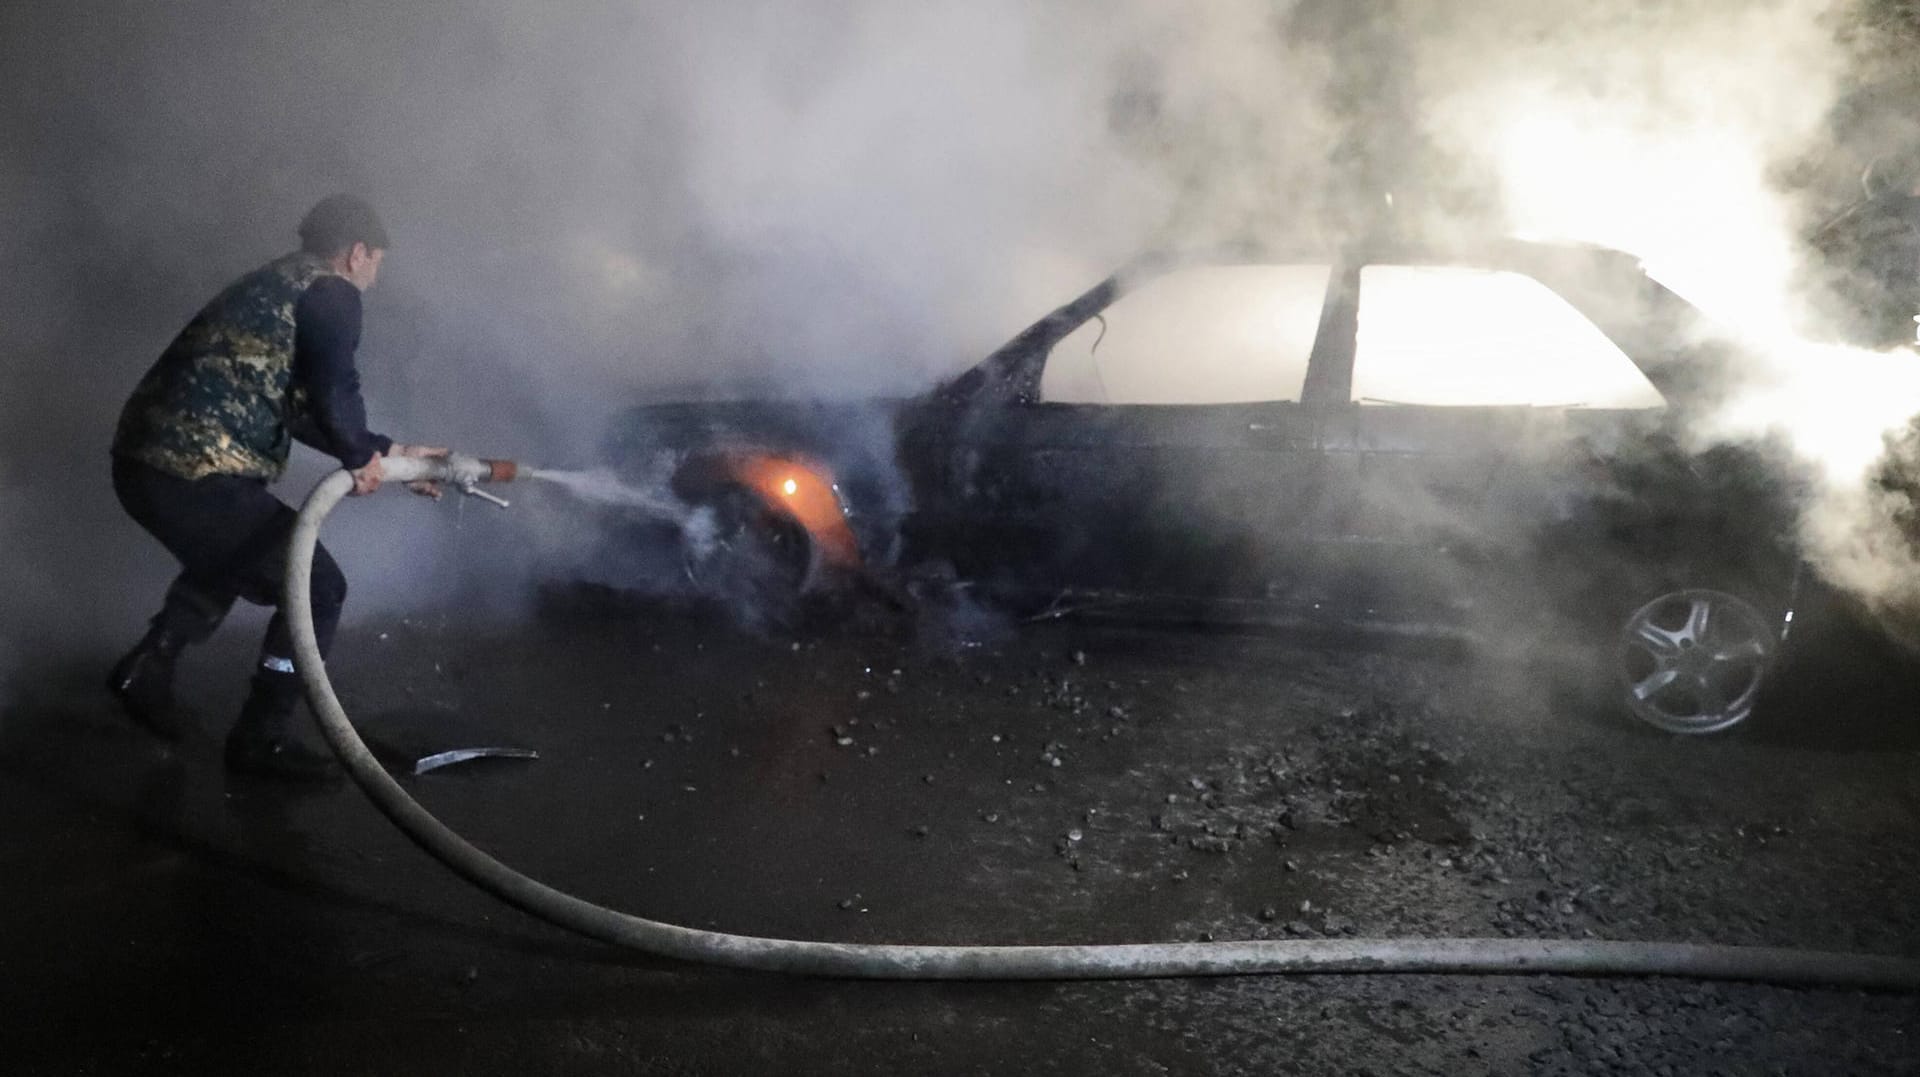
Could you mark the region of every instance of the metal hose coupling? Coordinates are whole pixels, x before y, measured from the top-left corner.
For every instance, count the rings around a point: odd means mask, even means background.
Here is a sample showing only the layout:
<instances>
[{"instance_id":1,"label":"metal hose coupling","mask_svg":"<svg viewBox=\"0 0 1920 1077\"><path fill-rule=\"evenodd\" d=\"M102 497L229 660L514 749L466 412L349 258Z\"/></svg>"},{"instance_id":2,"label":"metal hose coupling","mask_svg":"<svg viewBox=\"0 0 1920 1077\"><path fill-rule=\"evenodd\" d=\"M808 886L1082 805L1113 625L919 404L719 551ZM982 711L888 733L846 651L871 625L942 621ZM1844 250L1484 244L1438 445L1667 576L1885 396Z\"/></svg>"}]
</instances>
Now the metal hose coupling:
<instances>
[{"instance_id":1,"label":"metal hose coupling","mask_svg":"<svg viewBox=\"0 0 1920 1077\"><path fill-rule=\"evenodd\" d=\"M492 483L502 483L514 481L518 474L517 464L513 461L484 459L451 453L446 459L450 480L457 485L467 486L483 482Z\"/></svg>"},{"instance_id":2,"label":"metal hose coupling","mask_svg":"<svg viewBox=\"0 0 1920 1077\"><path fill-rule=\"evenodd\" d=\"M482 499L503 508L510 506L508 501L478 488L480 483L502 483L514 481L518 477L519 469L517 463L510 460L486 459L451 452L446 457L394 457L383 460L386 480L402 482L428 481L449 483L465 495Z\"/></svg>"}]
</instances>

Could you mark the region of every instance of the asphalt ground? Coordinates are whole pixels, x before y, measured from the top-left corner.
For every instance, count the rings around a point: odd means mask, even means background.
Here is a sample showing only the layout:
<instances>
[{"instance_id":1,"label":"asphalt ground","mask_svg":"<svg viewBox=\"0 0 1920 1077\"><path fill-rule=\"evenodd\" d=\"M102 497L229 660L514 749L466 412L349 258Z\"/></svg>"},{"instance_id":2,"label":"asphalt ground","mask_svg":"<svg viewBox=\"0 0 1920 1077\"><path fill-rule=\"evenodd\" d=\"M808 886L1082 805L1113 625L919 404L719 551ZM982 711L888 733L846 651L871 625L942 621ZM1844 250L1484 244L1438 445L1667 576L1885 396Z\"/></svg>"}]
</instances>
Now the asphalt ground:
<instances>
[{"instance_id":1,"label":"asphalt ground","mask_svg":"<svg viewBox=\"0 0 1920 1077\"><path fill-rule=\"evenodd\" d=\"M1023 943L1339 936L1599 937L1800 946L1920 957L1920 720L1903 661L1842 638L1792 653L1764 714L1729 736L1685 740L1633 727L1527 663L1469 653L1313 644L1192 630L1028 624L965 640L879 625L771 637L648 606L557 601L510 621L476 622L456 611L364 622L345 634L331 664L350 713L371 737L418 745L517 744L539 750L539 761L482 761L406 780L425 805L506 863L588 898L661 920L750 934L872 942ZM166 750L116 714L98 682L116 646L33 659L0 719L0 1043L9 1073L1776 1073L1920 1073L1920 999L1899 995L1670 980L1349 976L1065 984L892 984L791 979L702 969L615 951L550 929L470 889L401 838L350 785L303 793L224 777L217 740L237 708L253 639L234 628L183 666L181 691L206 731Z\"/></svg>"}]
</instances>

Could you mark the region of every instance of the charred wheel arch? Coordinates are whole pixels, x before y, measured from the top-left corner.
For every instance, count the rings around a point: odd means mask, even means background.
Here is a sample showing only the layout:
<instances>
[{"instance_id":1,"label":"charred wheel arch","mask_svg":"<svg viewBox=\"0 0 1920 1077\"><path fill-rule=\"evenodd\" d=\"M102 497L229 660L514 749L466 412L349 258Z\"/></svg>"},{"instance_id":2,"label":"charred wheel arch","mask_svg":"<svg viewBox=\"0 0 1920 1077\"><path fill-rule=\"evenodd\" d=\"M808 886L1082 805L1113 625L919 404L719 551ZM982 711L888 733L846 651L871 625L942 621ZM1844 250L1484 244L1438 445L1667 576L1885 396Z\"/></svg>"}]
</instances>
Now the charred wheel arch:
<instances>
[{"instance_id":1,"label":"charred wheel arch","mask_svg":"<svg viewBox=\"0 0 1920 1077\"><path fill-rule=\"evenodd\" d=\"M712 578L720 575L763 593L750 596L762 599L816 592L861 569L863 560L831 469L820 461L793 454L747 449L726 449L699 454L686 461L673 477L673 491L686 502L712 510L714 527L709 543L694 543L689 556L689 570Z\"/></svg>"}]
</instances>

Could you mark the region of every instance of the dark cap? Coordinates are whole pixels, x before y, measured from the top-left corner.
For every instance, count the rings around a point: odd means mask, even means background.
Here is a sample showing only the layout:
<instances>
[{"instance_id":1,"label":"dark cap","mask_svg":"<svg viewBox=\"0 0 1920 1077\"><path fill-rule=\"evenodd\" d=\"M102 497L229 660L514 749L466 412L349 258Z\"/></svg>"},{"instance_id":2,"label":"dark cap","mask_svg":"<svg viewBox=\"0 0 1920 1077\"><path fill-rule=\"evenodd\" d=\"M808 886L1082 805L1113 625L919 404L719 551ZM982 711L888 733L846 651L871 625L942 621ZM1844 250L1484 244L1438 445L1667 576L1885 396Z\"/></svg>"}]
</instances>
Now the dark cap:
<instances>
[{"instance_id":1,"label":"dark cap","mask_svg":"<svg viewBox=\"0 0 1920 1077\"><path fill-rule=\"evenodd\" d=\"M377 213L366 201L353 195L343 193L328 196L315 205L302 219L298 231L304 251L321 256L333 256L357 243L363 243L373 250L390 248L389 236Z\"/></svg>"}]
</instances>

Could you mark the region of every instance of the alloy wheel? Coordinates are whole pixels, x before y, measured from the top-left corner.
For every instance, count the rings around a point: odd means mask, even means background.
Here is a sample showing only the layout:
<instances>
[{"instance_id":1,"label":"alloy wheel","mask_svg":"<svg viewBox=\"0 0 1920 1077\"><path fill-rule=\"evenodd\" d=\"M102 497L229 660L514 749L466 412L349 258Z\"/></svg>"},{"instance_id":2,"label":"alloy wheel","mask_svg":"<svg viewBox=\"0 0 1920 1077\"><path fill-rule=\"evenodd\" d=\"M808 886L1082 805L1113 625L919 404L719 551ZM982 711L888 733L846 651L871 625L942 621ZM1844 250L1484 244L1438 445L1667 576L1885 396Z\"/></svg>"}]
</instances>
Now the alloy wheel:
<instances>
[{"instance_id":1,"label":"alloy wheel","mask_svg":"<svg viewBox=\"0 0 1920 1077\"><path fill-rule=\"evenodd\" d=\"M1704 589L1685 589L1662 594L1633 613L1621 629L1617 663L1626 705L1637 718L1665 731L1687 734L1713 733L1730 728L1749 717L1775 650L1776 628L1751 602L1726 592Z\"/></svg>"}]
</instances>

